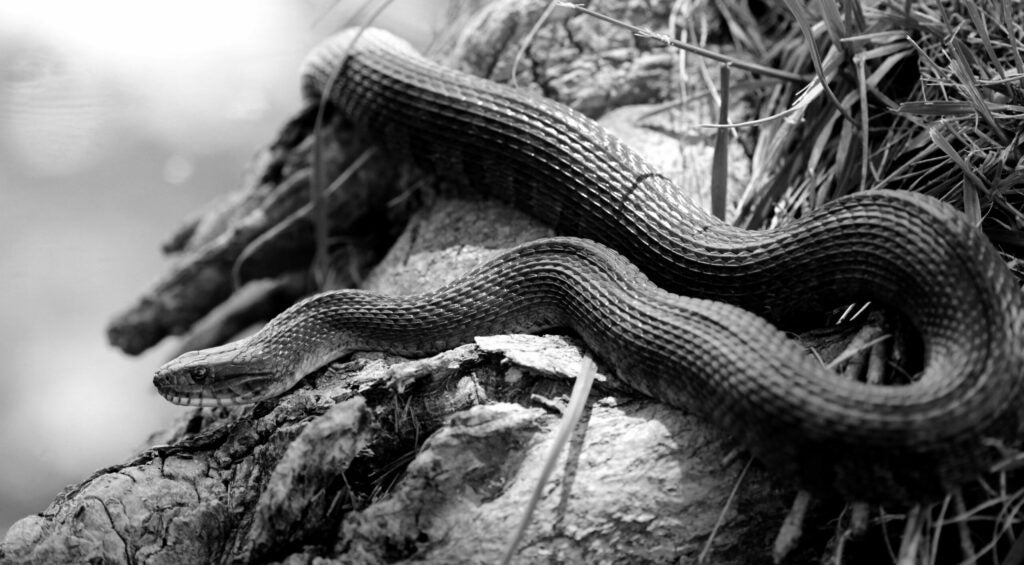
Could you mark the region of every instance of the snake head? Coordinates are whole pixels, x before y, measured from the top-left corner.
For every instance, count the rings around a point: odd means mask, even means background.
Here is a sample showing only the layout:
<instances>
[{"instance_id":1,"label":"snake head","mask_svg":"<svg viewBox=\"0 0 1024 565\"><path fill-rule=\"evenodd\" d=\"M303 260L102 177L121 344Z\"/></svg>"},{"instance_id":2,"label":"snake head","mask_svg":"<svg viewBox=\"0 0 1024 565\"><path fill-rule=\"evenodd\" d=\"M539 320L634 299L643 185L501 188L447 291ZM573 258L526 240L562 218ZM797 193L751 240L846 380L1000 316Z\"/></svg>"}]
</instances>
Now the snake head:
<instances>
[{"instance_id":1,"label":"snake head","mask_svg":"<svg viewBox=\"0 0 1024 565\"><path fill-rule=\"evenodd\" d=\"M294 380L279 376L274 367L260 356L252 355L245 339L221 346L185 353L157 369L153 382L160 394L174 404L204 406L246 404L280 395L294 384Z\"/></svg>"}]
</instances>

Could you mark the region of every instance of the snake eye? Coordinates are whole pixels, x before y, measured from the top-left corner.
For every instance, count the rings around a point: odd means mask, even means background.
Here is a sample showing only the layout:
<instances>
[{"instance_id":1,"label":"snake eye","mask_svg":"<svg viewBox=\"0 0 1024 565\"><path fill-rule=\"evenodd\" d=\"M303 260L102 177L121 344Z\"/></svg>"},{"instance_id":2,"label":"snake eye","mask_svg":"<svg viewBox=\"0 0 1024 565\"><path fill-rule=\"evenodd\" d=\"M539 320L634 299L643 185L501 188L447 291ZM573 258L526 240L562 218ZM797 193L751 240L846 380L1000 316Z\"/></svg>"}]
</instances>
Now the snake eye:
<instances>
[{"instance_id":1,"label":"snake eye","mask_svg":"<svg viewBox=\"0 0 1024 565\"><path fill-rule=\"evenodd\" d=\"M196 384L203 384L206 379L210 376L211 372L205 367L199 366L201 367L195 367L190 369L189 374L190 379Z\"/></svg>"}]
</instances>

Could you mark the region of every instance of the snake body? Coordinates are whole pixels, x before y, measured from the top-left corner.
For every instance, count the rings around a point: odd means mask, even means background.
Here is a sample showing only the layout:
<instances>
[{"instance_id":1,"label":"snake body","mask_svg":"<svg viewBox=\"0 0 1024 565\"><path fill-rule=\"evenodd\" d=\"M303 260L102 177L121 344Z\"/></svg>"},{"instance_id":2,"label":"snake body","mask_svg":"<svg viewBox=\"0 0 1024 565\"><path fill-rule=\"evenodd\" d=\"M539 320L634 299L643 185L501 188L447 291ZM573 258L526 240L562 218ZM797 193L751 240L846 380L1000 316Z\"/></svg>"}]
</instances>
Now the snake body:
<instances>
[{"instance_id":1,"label":"snake body","mask_svg":"<svg viewBox=\"0 0 1024 565\"><path fill-rule=\"evenodd\" d=\"M328 40L307 58L302 85L310 100L322 96L399 156L410 158L450 180L505 200L574 237L542 240L512 249L443 289L411 297L390 297L357 290L326 292L294 305L248 339L184 355L161 368L153 381L171 402L204 404L250 402L282 394L312 370L355 350L384 350L411 356L435 353L487 334L571 327L638 392L698 411L735 434L766 464L811 490L837 491L849 499L880 502L930 500L986 470L1000 454L995 447L1018 437L1022 406L1022 299L1017 283L987 239L955 210L929 197L879 189L841 198L802 219L770 231L748 231L724 224L695 206L677 188L596 123L560 105L434 64L385 31L367 30L356 40L352 29ZM885 304L904 313L924 344L921 374L903 386L882 386L840 379L764 318L777 322L796 312L831 308L863 299Z\"/></svg>"}]
</instances>

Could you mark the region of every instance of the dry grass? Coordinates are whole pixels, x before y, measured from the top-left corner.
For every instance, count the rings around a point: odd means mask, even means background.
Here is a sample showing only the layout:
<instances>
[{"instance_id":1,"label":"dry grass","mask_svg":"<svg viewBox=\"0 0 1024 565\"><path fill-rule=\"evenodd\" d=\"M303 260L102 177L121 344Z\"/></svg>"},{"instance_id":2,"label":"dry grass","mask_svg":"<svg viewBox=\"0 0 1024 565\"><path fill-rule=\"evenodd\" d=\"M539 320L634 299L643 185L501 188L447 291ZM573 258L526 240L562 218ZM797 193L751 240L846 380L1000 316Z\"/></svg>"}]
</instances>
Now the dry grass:
<instances>
[{"instance_id":1,"label":"dry grass","mask_svg":"<svg viewBox=\"0 0 1024 565\"><path fill-rule=\"evenodd\" d=\"M819 79L798 117L791 115L760 132L754 154L764 156L754 177L760 180L743 198L740 222L752 227L795 216L844 194L880 187L920 191L955 205L1012 254L1024 251L1020 190L1024 183L1021 131L1024 127L1024 15L1007 1L900 3L888 0L875 3L827 0L806 5L790 0L784 6L765 7L757 21L772 23L747 32L760 44L773 46L765 55L780 68L799 74L813 68ZM764 115L785 112L795 95L792 84L780 83L761 95Z\"/></svg>"}]
</instances>

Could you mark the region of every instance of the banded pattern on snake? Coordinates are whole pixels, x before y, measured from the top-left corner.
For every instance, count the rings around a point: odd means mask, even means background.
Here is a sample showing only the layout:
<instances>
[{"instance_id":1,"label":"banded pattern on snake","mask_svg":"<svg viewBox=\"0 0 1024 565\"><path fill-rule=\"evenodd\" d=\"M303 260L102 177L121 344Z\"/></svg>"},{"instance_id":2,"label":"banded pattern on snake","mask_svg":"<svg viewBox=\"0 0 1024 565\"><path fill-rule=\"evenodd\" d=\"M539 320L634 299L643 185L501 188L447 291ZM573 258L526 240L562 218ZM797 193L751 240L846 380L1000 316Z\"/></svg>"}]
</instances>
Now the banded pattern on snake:
<instances>
[{"instance_id":1,"label":"banded pattern on snake","mask_svg":"<svg viewBox=\"0 0 1024 565\"><path fill-rule=\"evenodd\" d=\"M837 491L849 499L876 502L929 500L983 471L999 456L995 446L1018 437L1022 406L1022 298L1016 282L988 240L951 207L919 194L874 190L842 198L799 220L770 231L747 231L725 224L699 209L636 154L594 122L558 104L436 65L387 32L369 29L354 42L355 29L334 36L309 55L303 73L303 91L310 100L323 96L395 154L412 159L451 181L480 190L519 207L574 238L542 240L512 249L445 288L416 296L388 297L354 289L324 293L294 305L248 339L182 356L161 368L153 380L166 399L183 404L244 403L280 395L316 368L355 350L385 350L409 356L432 354L490 333L525 332L569 326L634 389L672 404L697 410L735 434L765 463L811 490ZM909 385L884 387L839 379L771 324L795 313L825 309L860 300L879 302L904 313L924 343L923 369ZM329 92L330 77L341 70Z\"/></svg>"}]
</instances>

